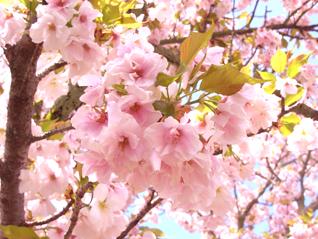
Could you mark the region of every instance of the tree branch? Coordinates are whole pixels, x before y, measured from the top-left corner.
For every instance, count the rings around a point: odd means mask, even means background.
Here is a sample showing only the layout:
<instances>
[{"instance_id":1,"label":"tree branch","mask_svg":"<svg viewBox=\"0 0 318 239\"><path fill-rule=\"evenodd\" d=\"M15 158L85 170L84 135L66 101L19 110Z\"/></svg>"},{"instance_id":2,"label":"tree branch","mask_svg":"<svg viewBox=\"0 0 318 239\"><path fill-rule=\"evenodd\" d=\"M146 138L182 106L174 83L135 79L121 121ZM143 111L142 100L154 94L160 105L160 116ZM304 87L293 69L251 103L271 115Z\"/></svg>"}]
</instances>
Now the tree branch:
<instances>
[{"instance_id":1,"label":"tree branch","mask_svg":"<svg viewBox=\"0 0 318 239\"><path fill-rule=\"evenodd\" d=\"M88 182L77 190L75 198L73 210L72 215L70 221L71 222L69 227L67 231L64 236L64 239L70 239L72 235L72 233L77 223L80 211L83 207L82 199L87 191L93 188L93 184L90 182Z\"/></svg>"},{"instance_id":2,"label":"tree branch","mask_svg":"<svg viewBox=\"0 0 318 239\"><path fill-rule=\"evenodd\" d=\"M54 64L46 69L42 72L36 76L38 80L40 80L46 76L53 71L54 71L68 64L66 63L68 62L66 62L62 60L60 60L60 61Z\"/></svg>"},{"instance_id":3,"label":"tree branch","mask_svg":"<svg viewBox=\"0 0 318 239\"><path fill-rule=\"evenodd\" d=\"M304 196L305 190L304 181L306 173L307 173L307 167L309 162L311 158L311 151L308 151L305 161L303 162L303 166L299 174L300 178L300 194L298 198L296 200L298 207L299 212L303 212L305 207L305 194Z\"/></svg>"},{"instance_id":4,"label":"tree branch","mask_svg":"<svg viewBox=\"0 0 318 239\"><path fill-rule=\"evenodd\" d=\"M21 170L27 161L30 144L30 139L32 136L31 127L32 111L34 96L37 88L38 82L36 78L36 68L37 62L42 50L42 44L37 44L33 43L30 37L26 34L13 46L7 46L4 52L9 64L12 79L10 88L5 141L4 160L1 169L1 184L0 203L1 225L20 225L24 223L24 194L19 191L20 180L19 178Z\"/></svg>"},{"instance_id":5,"label":"tree branch","mask_svg":"<svg viewBox=\"0 0 318 239\"><path fill-rule=\"evenodd\" d=\"M41 136L33 136L31 139L31 143L33 143L41 140L46 139L54 135L68 131L74 129L74 127L72 126L69 126L65 127L52 130L48 132Z\"/></svg>"},{"instance_id":6,"label":"tree branch","mask_svg":"<svg viewBox=\"0 0 318 239\"><path fill-rule=\"evenodd\" d=\"M157 199L153 201L153 200L155 196L155 191L153 190L152 189L149 199L146 204L141 210L128 225L126 228L116 239L124 239L133 228L138 224L151 209L155 207L163 201L163 199L161 198L157 198Z\"/></svg>"},{"instance_id":7,"label":"tree branch","mask_svg":"<svg viewBox=\"0 0 318 239\"><path fill-rule=\"evenodd\" d=\"M174 53L174 51L173 49L169 49L164 47L160 45L156 45L158 46L155 46L155 52L163 56L171 63L176 65L180 65L179 55L178 53Z\"/></svg>"},{"instance_id":8,"label":"tree branch","mask_svg":"<svg viewBox=\"0 0 318 239\"><path fill-rule=\"evenodd\" d=\"M305 25L285 24L272 24L272 25L261 27L269 30L273 30L294 29L306 31L316 31L318 26L318 24L309 25ZM233 33L236 35L243 35L247 34L252 33L260 29L260 27L256 27L254 28L247 28L235 30L226 30L222 31L214 32L212 36L212 40L218 38L232 35ZM165 39L160 41L160 45L170 44L181 43L184 41L185 37L179 37L181 38L177 38Z\"/></svg>"},{"instance_id":9,"label":"tree branch","mask_svg":"<svg viewBox=\"0 0 318 239\"><path fill-rule=\"evenodd\" d=\"M242 229L244 227L244 223L246 219L247 216L255 204L258 203L259 198L264 194L266 190L271 184L271 180L268 180L265 185L255 198L250 201L243 212L238 215L238 229Z\"/></svg>"},{"instance_id":10,"label":"tree branch","mask_svg":"<svg viewBox=\"0 0 318 239\"><path fill-rule=\"evenodd\" d=\"M305 117L310 118L316 121L318 121L318 110L313 109L305 104L301 103L291 108L286 112L294 112L298 114L303 115Z\"/></svg>"},{"instance_id":11,"label":"tree branch","mask_svg":"<svg viewBox=\"0 0 318 239\"><path fill-rule=\"evenodd\" d=\"M26 222L22 225L24 226L31 227L35 226L39 226L47 224L56 220L67 213L74 203L74 199L71 199L65 207L58 213L49 218L42 221L28 222Z\"/></svg>"},{"instance_id":12,"label":"tree branch","mask_svg":"<svg viewBox=\"0 0 318 239\"><path fill-rule=\"evenodd\" d=\"M259 0L257 0L254 6L254 9L253 9L251 17L246 26L247 27L249 27L251 24L255 16L256 11L259 3Z\"/></svg>"}]
</instances>

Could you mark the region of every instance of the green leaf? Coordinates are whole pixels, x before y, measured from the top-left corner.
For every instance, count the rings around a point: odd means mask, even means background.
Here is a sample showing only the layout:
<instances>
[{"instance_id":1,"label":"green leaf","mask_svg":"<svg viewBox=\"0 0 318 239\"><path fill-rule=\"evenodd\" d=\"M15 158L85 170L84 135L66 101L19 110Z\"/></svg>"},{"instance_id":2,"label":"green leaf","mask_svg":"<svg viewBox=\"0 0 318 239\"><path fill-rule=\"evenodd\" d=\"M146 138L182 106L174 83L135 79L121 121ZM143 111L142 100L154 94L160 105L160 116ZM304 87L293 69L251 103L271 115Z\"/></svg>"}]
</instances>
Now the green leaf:
<instances>
[{"instance_id":1,"label":"green leaf","mask_svg":"<svg viewBox=\"0 0 318 239\"><path fill-rule=\"evenodd\" d=\"M191 32L189 37L188 37L181 43L180 50L180 58L181 66L182 64L186 66L190 64L193 60L200 50L204 49L208 45L209 41L211 38L215 27L213 21L209 29L204 33L195 32Z\"/></svg>"},{"instance_id":2,"label":"green leaf","mask_svg":"<svg viewBox=\"0 0 318 239\"><path fill-rule=\"evenodd\" d=\"M296 57L297 58L292 59L288 66L287 73L288 77L293 78L297 76L300 72L302 66L306 64L308 60L311 55L312 54L302 54Z\"/></svg>"},{"instance_id":3,"label":"green leaf","mask_svg":"<svg viewBox=\"0 0 318 239\"><path fill-rule=\"evenodd\" d=\"M168 86L173 82L177 80L181 77L182 74L180 73L174 76L171 76L166 74L162 72L161 72L157 75L157 79L155 83L156 86L163 86L167 87Z\"/></svg>"},{"instance_id":4,"label":"green leaf","mask_svg":"<svg viewBox=\"0 0 318 239\"><path fill-rule=\"evenodd\" d=\"M285 106L290 106L297 102L298 101L302 98L305 92L305 90L301 85L300 87L299 85L298 90L296 94L292 94L292 95L287 94L285 98Z\"/></svg>"},{"instance_id":5,"label":"green leaf","mask_svg":"<svg viewBox=\"0 0 318 239\"><path fill-rule=\"evenodd\" d=\"M171 102L167 102L162 100L158 100L153 103L154 109L159 111L165 116L174 116L175 114L175 108L173 103Z\"/></svg>"},{"instance_id":6,"label":"green leaf","mask_svg":"<svg viewBox=\"0 0 318 239\"><path fill-rule=\"evenodd\" d=\"M21 227L10 225L6 226L0 225L0 229L5 237L8 239L40 239L38 235L34 232L32 228L26 227Z\"/></svg>"},{"instance_id":7,"label":"green leaf","mask_svg":"<svg viewBox=\"0 0 318 239\"><path fill-rule=\"evenodd\" d=\"M213 92L225 95L230 95L234 94L240 90L244 84L249 82L251 79L251 77L241 72L235 67L230 64L220 65L222 66L212 65L208 70L208 71L201 75L202 82L200 88L200 89L209 92Z\"/></svg>"},{"instance_id":8,"label":"green leaf","mask_svg":"<svg viewBox=\"0 0 318 239\"><path fill-rule=\"evenodd\" d=\"M287 136L293 132L295 126L300 123L301 119L297 114L293 113L289 113L280 118L279 123L279 131L280 131L282 135Z\"/></svg>"},{"instance_id":9,"label":"green leaf","mask_svg":"<svg viewBox=\"0 0 318 239\"><path fill-rule=\"evenodd\" d=\"M129 15L127 15L125 14L121 20L120 26L121 25L127 28L138 28L142 26L142 23L141 22L137 22L135 18Z\"/></svg>"},{"instance_id":10,"label":"green leaf","mask_svg":"<svg viewBox=\"0 0 318 239\"><path fill-rule=\"evenodd\" d=\"M85 87L83 87L76 85L69 84L69 90L67 94L59 97L55 102L53 106L50 111L49 118L47 119L51 119L66 120L70 118L70 114L75 110L76 110L83 104L80 100L80 98L83 94L85 89Z\"/></svg>"},{"instance_id":11,"label":"green leaf","mask_svg":"<svg viewBox=\"0 0 318 239\"><path fill-rule=\"evenodd\" d=\"M127 95L128 93L126 89L125 90L125 85L121 84L113 84L112 87L116 90L118 94L123 95Z\"/></svg>"},{"instance_id":12,"label":"green leaf","mask_svg":"<svg viewBox=\"0 0 318 239\"><path fill-rule=\"evenodd\" d=\"M287 57L286 53L279 49L271 59L271 67L278 73L282 73L285 69L287 62Z\"/></svg>"}]
</instances>

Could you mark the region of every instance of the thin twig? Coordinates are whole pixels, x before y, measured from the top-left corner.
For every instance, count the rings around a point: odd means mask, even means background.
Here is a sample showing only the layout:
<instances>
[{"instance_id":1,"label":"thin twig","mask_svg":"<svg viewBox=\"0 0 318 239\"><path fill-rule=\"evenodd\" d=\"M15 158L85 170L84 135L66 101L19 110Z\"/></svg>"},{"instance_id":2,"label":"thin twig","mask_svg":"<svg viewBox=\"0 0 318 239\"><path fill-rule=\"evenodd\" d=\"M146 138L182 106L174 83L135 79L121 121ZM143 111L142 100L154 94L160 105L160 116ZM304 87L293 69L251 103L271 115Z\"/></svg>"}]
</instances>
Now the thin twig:
<instances>
[{"instance_id":1,"label":"thin twig","mask_svg":"<svg viewBox=\"0 0 318 239\"><path fill-rule=\"evenodd\" d=\"M54 71L68 64L66 63L68 62L66 62L62 60L58 62L49 67L42 72L37 75L38 80L40 80L46 76L53 71Z\"/></svg>"},{"instance_id":2,"label":"thin twig","mask_svg":"<svg viewBox=\"0 0 318 239\"><path fill-rule=\"evenodd\" d=\"M68 239L71 238L72 234L73 231L77 223L80 211L83 207L82 199L87 191L93 188L93 184L90 182L88 182L88 183L79 188L76 193L74 205L72 215L70 219L70 225L67 231L64 236L64 239Z\"/></svg>"},{"instance_id":3,"label":"thin twig","mask_svg":"<svg viewBox=\"0 0 318 239\"><path fill-rule=\"evenodd\" d=\"M317 31L318 24L306 25L285 24L273 24L268 26L264 26L265 29L272 30L295 29L305 31ZM259 27L255 27L253 28L238 29L234 31L235 36L236 35L243 35L247 34L252 33L260 29ZM180 37L182 38L175 38L165 39L160 41L160 45L170 44L181 43L184 41L185 37ZM212 39L220 38L221 37L230 36L233 34L232 30L226 30L222 31L214 32L212 36Z\"/></svg>"},{"instance_id":4,"label":"thin twig","mask_svg":"<svg viewBox=\"0 0 318 239\"><path fill-rule=\"evenodd\" d=\"M251 18L250 19L246 25L246 27L249 27L251 24L255 16L256 11L259 3L259 0L257 0L254 6L254 8L252 12Z\"/></svg>"},{"instance_id":5,"label":"thin twig","mask_svg":"<svg viewBox=\"0 0 318 239\"><path fill-rule=\"evenodd\" d=\"M72 126L68 126L66 127L60 128L52 130L48 132L41 136L33 136L31 139L31 143L33 143L41 140L48 139L48 138L57 134L61 133L74 129L74 127Z\"/></svg>"},{"instance_id":6,"label":"thin twig","mask_svg":"<svg viewBox=\"0 0 318 239\"><path fill-rule=\"evenodd\" d=\"M286 19L285 18L284 24L287 24L291 18L292 17L302 8L306 5L311 1L313 0L308 0L302 4L301 5L301 6L295 9L293 9L295 10L291 12Z\"/></svg>"},{"instance_id":7,"label":"thin twig","mask_svg":"<svg viewBox=\"0 0 318 239\"><path fill-rule=\"evenodd\" d=\"M233 45L234 38L235 36L235 0L232 0L233 4L232 13L232 30L231 39L229 53L229 61L232 61Z\"/></svg>"},{"instance_id":8,"label":"thin twig","mask_svg":"<svg viewBox=\"0 0 318 239\"><path fill-rule=\"evenodd\" d=\"M49 218L42 221L28 222L24 222L26 223L22 226L30 227L39 226L47 224L56 220L67 213L74 203L74 201L72 198L65 207L58 213Z\"/></svg>"},{"instance_id":9,"label":"thin twig","mask_svg":"<svg viewBox=\"0 0 318 239\"><path fill-rule=\"evenodd\" d=\"M151 209L155 207L163 201L163 199L161 198L157 198L157 199L153 201L155 195L155 191L151 191L150 197L149 198L146 204L141 210L128 225L126 228L116 239L124 239L133 228L138 224Z\"/></svg>"},{"instance_id":10,"label":"thin twig","mask_svg":"<svg viewBox=\"0 0 318 239\"><path fill-rule=\"evenodd\" d=\"M304 184L305 176L307 172L307 170L308 164L311 158L311 151L308 151L305 161L304 160L303 165L301 171L299 172L300 180L300 194L296 201L298 205L298 209L301 213L304 210L305 206L305 188Z\"/></svg>"},{"instance_id":11,"label":"thin twig","mask_svg":"<svg viewBox=\"0 0 318 239\"><path fill-rule=\"evenodd\" d=\"M316 6L318 2L317 0L313 2L311 6L302 12L295 21L294 24L297 25L298 23L305 14L314 8L315 4Z\"/></svg>"},{"instance_id":12,"label":"thin twig","mask_svg":"<svg viewBox=\"0 0 318 239\"><path fill-rule=\"evenodd\" d=\"M250 56L244 64L244 66L247 66L254 57L259 47L260 46L256 46L254 50Z\"/></svg>"}]
</instances>

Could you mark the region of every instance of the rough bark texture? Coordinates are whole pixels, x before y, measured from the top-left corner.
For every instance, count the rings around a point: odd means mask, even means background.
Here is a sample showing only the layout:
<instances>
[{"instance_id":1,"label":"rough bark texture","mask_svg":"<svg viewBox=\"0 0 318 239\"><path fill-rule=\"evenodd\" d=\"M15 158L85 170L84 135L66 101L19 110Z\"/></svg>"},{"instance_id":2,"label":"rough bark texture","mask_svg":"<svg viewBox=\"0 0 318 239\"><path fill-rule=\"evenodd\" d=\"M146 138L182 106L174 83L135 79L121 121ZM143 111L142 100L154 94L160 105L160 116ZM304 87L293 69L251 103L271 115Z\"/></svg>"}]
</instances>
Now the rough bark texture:
<instances>
[{"instance_id":1,"label":"rough bark texture","mask_svg":"<svg viewBox=\"0 0 318 239\"><path fill-rule=\"evenodd\" d=\"M0 208L1 212L1 225L22 225L24 222L24 195L19 192L19 186L20 182L19 178L21 170L25 164L27 158L32 135L31 130L31 126L32 108L34 96L38 83L38 78L36 78L36 64L40 54L42 46L33 43L28 35L24 35L20 41L14 46L6 46L5 54L9 64L12 79L8 107L5 147L4 160L2 164L1 177Z\"/></svg>"}]
</instances>

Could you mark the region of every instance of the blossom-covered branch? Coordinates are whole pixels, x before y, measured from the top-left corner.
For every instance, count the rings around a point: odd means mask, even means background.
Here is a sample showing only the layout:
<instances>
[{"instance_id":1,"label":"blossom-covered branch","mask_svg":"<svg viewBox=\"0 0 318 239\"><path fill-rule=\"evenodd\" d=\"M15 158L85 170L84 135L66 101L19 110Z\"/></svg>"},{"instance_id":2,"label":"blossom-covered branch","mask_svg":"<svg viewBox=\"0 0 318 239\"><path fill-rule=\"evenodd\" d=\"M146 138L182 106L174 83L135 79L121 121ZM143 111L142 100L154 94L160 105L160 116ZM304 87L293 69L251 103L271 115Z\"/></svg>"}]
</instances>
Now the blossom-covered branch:
<instances>
[{"instance_id":1,"label":"blossom-covered branch","mask_svg":"<svg viewBox=\"0 0 318 239\"><path fill-rule=\"evenodd\" d=\"M145 205L135 217L131 220L126 228L116 239L124 239L135 226L146 216L149 211L161 203L164 200L161 198L157 198L155 199L156 192L154 190L150 190L150 195L149 195Z\"/></svg>"},{"instance_id":2,"label":"blossom-covered branch","mask_svg":"<svg viewBox=\"0 0 318 239\"><path fill-rule=\"evenodd\" d=\"M79 187L77 191L76 190L75 199L73 205L73 211L70 220L70 224L67 231L64 236L64 239L68 239L71 238L72 234L73 231L77 223L79 214L80 214L80 211L83 207L82 199L87 192L87 191L92 190L93 190L93 184L90 182L87 183Z\"/></svg>"}]
</instances>

